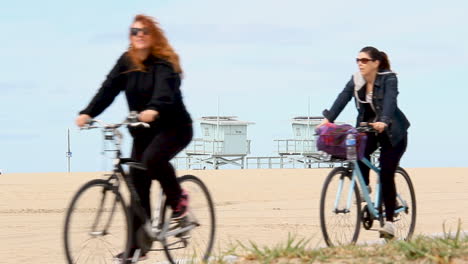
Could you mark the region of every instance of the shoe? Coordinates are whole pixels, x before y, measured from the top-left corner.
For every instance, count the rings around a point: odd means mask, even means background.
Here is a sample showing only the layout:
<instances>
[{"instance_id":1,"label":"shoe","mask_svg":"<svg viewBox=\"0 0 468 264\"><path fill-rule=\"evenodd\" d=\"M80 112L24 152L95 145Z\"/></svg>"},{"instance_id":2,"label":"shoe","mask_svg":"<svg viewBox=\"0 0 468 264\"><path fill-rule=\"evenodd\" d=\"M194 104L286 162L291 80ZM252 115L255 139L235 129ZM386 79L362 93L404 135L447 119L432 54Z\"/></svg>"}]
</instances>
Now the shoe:
<instances>
[{"instance_id":1,"label":"shoe","mask_svg":"<svg viewBox=\"0 0 468 264\"><path fill-rule=\"evenodd\" d=\"M362 203L366 202L364 196L363 192L361 190L360 194L361 202ZM373 193L372 192L372 188L368 185L367 184L367 189L369 194Z\"/></svg>"},{"instance_id":2,"label":"shoe","mask_svg":"<svg viewBox=\"0 0 468 264\"><path fill-rule=\"evenodd\" d=\"M123 258L124 252L122 252L118 254L114 257L114 260L118 262L116 263L133 263L138 261L142 261L148 259L147 254L141 252L141 249L134 247L133 246L130 250L129 256L124 260ZM135 255L138 254L138 257Z\"/></svg>"},{"instance_id":3,"label":"shoe","mask_svg":"<svg viewBox=\"0 0 468 264\"><path fill-rule=\"evenodd\" d=\"M177 204L175 208L172 208L172 211L171 220L176 221L181 219L187 216L188 212L188 208L189 198L188 193L184 190L182 190L182 193Z\"/></svg>"},{"instance_id":4,"label":"shoe","mask_svg":"<svg viewBox=\"0 0 468 264\"><path fill-rule=\"evenodd\" d=\"M382 228L381 227L379 231L380 235L380 239L381 238L391 239L394 238L395 234L395 227L393 222L391 222L387 221Z\"/></svg>"}]
</instances>

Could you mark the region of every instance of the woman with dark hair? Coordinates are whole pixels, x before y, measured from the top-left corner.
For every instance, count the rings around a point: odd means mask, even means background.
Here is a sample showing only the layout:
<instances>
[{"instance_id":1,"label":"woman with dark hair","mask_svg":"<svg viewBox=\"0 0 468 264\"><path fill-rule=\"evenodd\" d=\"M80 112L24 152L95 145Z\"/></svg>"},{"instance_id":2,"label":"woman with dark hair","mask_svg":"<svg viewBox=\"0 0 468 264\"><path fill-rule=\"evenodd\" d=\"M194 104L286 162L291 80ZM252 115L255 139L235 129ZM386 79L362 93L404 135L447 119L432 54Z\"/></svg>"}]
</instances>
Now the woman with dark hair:
<instances>
[{"instance_id":1,"label":"woman with dark hair","mask_svg":"<svg viewBox=\"0 0 468 264\"><path fill-rule=\"evenodd\" d=\"M183 103L180 88L182 71L178 56L170 45L162 30L153 18L143 15L136 15L129 31L130 47L119 59L94 97L86 108L82 110L76 120L76 124L80 127L84 126L89 119L95 117L104 111L121 91L125 91L128 105L130 111L137 111L139 120L150 124L150 128L131 128L130 132L134 138L132 152L132 158L146 165L146 171L131 168L132 179L143 206L149 218L151 216L150 195L150 190L152 179L157 179L161 186L173 211L172 217L175 221L186 217L188 204L188 196L178 183L174 169L169 162L173 157L188 145L192 138L192 120ZM133 230L134 234L143 224L137 216L133 215ZM134 235L131 257L137 248L136 235ZM146 253L142 251L141 260L146 258Z\"/></svg>"},{"instance_id":2,"label":"woman with dark hair","mask_svg":"<svg viewBox=\"0 0 468 264\"><path fill-rule=\"evenodd\" d=\"M334 121L350 100L354 97L358 111L357 124L361 122L368 122L379 134L368 133L365 154L367 159L380 145L381 149L380 157L382 194L385 207L386 222L380 233L385 237L393 237L395 232L393 223L396 204L396 191L394 177L395 172L401 158L406 149L407 143L407 133L410 123L397 105L398 85L396 74L391 71L389 60L386 54L373 47L364 47L360 52L356 61L360 71L355 73L335 101L330 110L323 110L324 120L321 125ZM359 166L363 174L364 179L369 185L369 168L359 161Z\"/></svg>"}]
</instances>

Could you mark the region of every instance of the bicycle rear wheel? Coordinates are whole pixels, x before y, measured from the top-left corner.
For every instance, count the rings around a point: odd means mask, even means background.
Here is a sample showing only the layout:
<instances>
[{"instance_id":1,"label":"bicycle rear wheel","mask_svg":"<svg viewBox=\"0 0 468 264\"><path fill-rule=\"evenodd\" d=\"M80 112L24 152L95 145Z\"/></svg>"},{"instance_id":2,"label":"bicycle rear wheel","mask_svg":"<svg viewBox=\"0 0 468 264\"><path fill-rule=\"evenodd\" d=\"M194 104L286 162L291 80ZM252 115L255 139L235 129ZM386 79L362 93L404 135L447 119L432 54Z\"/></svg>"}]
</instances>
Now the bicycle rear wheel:
<instances>
[{"instance_id":1,"label":"bicycle rear wheel","mask_svg":"<svg viewBox=\"0 0 468 264\"><path fill-rule=\"evenodd\" d=\"M402 240L407 240L411 239L414 231L416 220L416 199L413 185L409 176L407 172L403 168L399 167L395 173L395 184L397 192L397 206L396 210L397 212L394 217L395 231L395 238Z\"/></svg>"},{"instance_id":2,"label":"bicycle rear wheel","mask_svg":"<svg viewBox=\"0 0 468 264\"><path fill-rule=\"evenodd\" d=\"M324 183L322 190L320 204L320 220L322 233L325 241L328 246L333 246L353 244L357 241L360 232L361 212L361 201L358 188L356 182L353 189L351 189L351 176L348 168L340 167L332 170L327 177Z\"/></svg>"},{"instance_id":3,"label":"bicycle rear wheel","mask_svg":"<svg viewBox=\"0 0 468 264\"><path fill-rule=\"evenodd\" d=\"M213 248L215 232L215 215L213 203L211 197L207 188L200 179L192 175L185 175L178 178L182 188L188 193L189 199L188 216L183 226L193 226L194 228L181 236L168 237L163 244L166 255L168 259L171 263L203 263L207 261ZM168 215L167 211L164 215Z\"/></svg>"},{"instance_id":4,"label":"bicycle rear wheel","mask_svg":"<svg viewBox=\"0 0 468 264\"><path fill-rule=\"evenodd\" d=\"M64 243L66 256L68 263L114 263L114 258L117 254L122 253L126 259L130 248L130 240L129 215L120 193L107 181L98 179L89 182L80 188L73 198L66 215L64 230Z\"/></svg>"}]
</instances>

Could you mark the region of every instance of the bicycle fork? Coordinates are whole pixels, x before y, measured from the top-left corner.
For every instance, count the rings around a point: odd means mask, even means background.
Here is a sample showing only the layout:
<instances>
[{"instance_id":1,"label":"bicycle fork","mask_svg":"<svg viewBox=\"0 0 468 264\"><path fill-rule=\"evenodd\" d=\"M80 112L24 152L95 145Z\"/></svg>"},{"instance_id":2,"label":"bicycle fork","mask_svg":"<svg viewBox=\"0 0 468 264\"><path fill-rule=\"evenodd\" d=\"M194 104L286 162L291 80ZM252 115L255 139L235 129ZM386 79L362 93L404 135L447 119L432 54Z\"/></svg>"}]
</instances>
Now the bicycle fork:
<instances>
[{"instance_id":1,"label":"bicycle fork","mask_svg":"<svg viewBox=\"0 0 468 264\"><path fill-rule=\"evenodd\" d=\"M118 188L118 187L111 185L112 187L110 188L106 186L103 188L102 193L102 197L100 201L100 203L98 207L96 216L91 227L90 233L89 234L93 237L104 236L108 234L108 232L107 231L112 221L117 205L120 201L117 195L112 203L111 213L108 218L106 223L102 229L102 231L98 231L98 226L100 222L102 214L105 210L104 206L106 201L107 192L116 192Z\"/></svg>"}]
</instances>

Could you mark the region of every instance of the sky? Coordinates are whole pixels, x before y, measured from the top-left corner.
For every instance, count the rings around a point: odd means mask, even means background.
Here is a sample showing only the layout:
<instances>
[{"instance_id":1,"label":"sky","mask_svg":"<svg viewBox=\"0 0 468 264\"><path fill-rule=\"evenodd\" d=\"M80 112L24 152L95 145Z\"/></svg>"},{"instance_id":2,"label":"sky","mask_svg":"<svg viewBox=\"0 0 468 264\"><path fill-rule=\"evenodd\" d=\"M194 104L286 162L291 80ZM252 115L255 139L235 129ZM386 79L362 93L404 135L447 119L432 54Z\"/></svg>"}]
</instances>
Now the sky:
<instances>
[{"instance_id":1,"label":"sky","mask_svg":"<svg viewBox=\"0 0 468 264\"><path fill-rule=\"evenodd\" d=\"M0 12L0 59L0 170L5 172L66 172L67 130L71 129L72 171L99 171L109 167L101 154L103 147L100 131L79 131L74 125L75 117L89 102L118 58L128 47L128 29L135 15L141 13L156 17L171 43L180 56L185 75L181 89L188 109L194 119L218 113L218 99L220 114L238 116L240 120L254 122L248 129L248 138L252 140L250 156L275 156L275 139L292 139L291 118L309 114L316 116L330 106L357 68L355 59L362 46L373 46L388 53L394 71L398 73L399 91L398 104L411 122L408 149L401 162L403 167L468 167L468 111L467 107L468 87L464 79L468 72L468 1L389 1L239 0L235 1L193 0L123 1L117 0L87 1L17 1L3 2ZM110 122L122 121L128 110L123 94L98 118ZM356 111L352 100L337 120L354 124ZM131 139L126 133L124 151L128 154ZM201 136L199 123L195 123L195 137Z\"/></svg>"}]
</instances>

